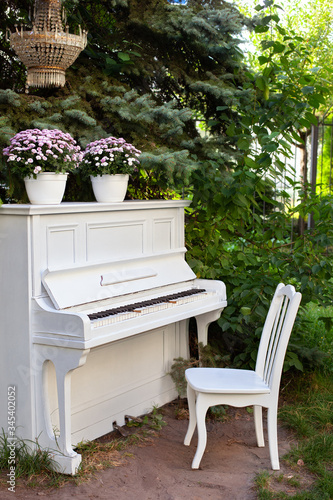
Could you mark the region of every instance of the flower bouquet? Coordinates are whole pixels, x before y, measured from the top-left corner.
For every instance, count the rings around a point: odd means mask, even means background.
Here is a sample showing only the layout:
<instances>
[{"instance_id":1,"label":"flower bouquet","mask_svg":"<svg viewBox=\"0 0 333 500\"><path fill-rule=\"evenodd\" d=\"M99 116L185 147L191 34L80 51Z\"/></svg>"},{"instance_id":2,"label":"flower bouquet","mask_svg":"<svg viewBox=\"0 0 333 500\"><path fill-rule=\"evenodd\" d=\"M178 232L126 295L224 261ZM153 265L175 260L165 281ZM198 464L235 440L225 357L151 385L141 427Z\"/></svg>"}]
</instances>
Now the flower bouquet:
<instances>
[{"instance_id":1,"label":"flower bouquet","mask_svg":"<svg viewBox=\"0 0 333 500\"><path fill-rule=\"evenodd\" d=\"M35 178L39 173L44 172L67 173L77 167L82 157L81 149L71 135L63 132L57 129L29 129L17 133L10 141L10 145L3 149L4 156L7 156L8 167L11 173L23 179L31 177Z\"/></svg>"},{"instance_id":2,"label":"flower bouquet","mask_svg":"<svg viewBox=\"0 0 333 500\"><path fill-rule=\"evenodd\" d=\"M111 203L124 201L128 185L129 175L138 170L139 158L141 152L122 138L109 137L107 138L98 140L88 144L83 154L83 159L80 169L83 177L90 177L94 194L97 201Z\"/></svg>"},{"instance_id":3,"label":"flower bouquet","mask_svg":"<svg viewBox=\"0 0 333 500\"><path fill-rule=\"evenodd\" d=\"M137 166L139 163L140 150L136 149L133 145L128 143L122 138L108 137L89 143L83 153L83 158L81 166L82 175L86 177L91 176L95 177L107 174L111 175L122 174L130 174L138 170Z\"/></svg>"},{"instance_id":4,"label":"flower bouquet","mask_svg":"<svg viewBox=\"0 0 333 500\"><path fill-rule=\"evenodd\" d=\"M17 133L10 141L10 145L3 150L3 154L7 157L8 168L11 174L24 179L26 189L29 200L33 204L59 204L64 194L65 190L68 173L74 169L77 168L82 157L81 149L71 135L56 129L51 130L47 129L29 129Z\"/></svg>"}]
</instances>

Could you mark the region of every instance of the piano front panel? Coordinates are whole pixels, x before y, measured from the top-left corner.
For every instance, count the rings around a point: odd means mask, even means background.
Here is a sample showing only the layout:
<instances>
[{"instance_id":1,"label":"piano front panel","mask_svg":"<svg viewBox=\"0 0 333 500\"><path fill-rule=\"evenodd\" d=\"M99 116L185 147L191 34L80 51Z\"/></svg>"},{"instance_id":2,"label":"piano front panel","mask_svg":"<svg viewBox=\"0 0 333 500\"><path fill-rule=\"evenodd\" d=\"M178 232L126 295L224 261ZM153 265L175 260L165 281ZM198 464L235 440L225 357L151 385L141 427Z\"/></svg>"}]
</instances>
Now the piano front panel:
<instances>
[{"instance_id":1,"label":"piano front panel","mask_svg":"<svg viewBox=\"0 0 333 500\"><path fill-rule=\"evenodd\" d=\"M170 206L161 206L162 210L154 208L147 210L147 201L137 205L133 206L133 210L110 209L110 205L103 211L93 211L93 204L90 212L67 214L55 212L51 214L46 213L33 219L32 223L31 238L34 249L32 256L33 282L33 295L38 296L45 293L41 284L41 275L47 269L60 269L104 262L113 262L121 259L132 258L171 251L184 246L184 236L183 225L184 221L183 208L174 207L168 202Z\"/></svg>"},{"instance_id":2,"label":"piano front panel","mask_svg":"<svg viewBox=\"0 0 333 500\"><path fill-rule=\"evenodd\" d=\"M124 425L124 415L139 415L152 411L152 404L162 405L178 396L169 373L174 357L188 357L186 321L143 333L135 337L92 349L87 358L85 365L72 373L72 406L72 444L74 445L83 440L91 440L109 432L113 429L112 424ZM55 371L52 366L48 371L49 407L52 429L59 429L59 420L57 406Z\"/></svg>"},{"instance_id":3,"label":"piano front panel","mask_svg":"<svg viewBox=\"0 0 333 500\"><path fill-rule=\"evenodd\" d=\"M108 261L111 254L113 260L120 259L138 257L142 256L147 250L147 220L132 220L130 221L123 221L122 223L114 222L97 223L87 224L87 262L95 262Z\"/></svg>"},{"instance_id":4,"label":"piano front panel","mask_svg":"<svg viewBox=\"0 0 333 500\"><path fill-rule=\"evenodd\" d=\"M77 254L79 246L79 228L78 224L50 225L46 227L46 261L47 267L61 266L66 267L74 266L78 260L78 256Z\"/></svg>"},{"instance_id":5,"label":"piano front panel","mask_svg":"<svg viewBox=\"0 0 333 500\"><path fill-rule=\"evenodd\" d=\"M155 218L153 221L153 252L156 253L171 250L175 247L175 218Z\"/></svg>"}]
</instances>

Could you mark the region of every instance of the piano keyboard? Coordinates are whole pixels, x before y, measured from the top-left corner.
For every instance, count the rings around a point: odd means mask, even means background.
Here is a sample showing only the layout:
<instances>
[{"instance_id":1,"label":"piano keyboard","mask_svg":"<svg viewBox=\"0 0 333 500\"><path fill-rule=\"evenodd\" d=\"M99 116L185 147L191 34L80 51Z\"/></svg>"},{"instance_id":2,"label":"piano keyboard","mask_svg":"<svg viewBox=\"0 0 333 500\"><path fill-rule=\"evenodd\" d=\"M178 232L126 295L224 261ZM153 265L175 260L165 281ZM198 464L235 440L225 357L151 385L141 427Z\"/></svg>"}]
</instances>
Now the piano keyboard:
<instances>
[{"instance_id":1,"label":"piano keyboard","mask_svg":"<svg viewBox=\"0 0 333 500\"><path fill-rule=\"evenodd\" d=\"M175 293L139 302L89 314L87 315L91 321L93 328L96 328L123 321L129 319L135 318L139 316L156 312L173 307L196 301L214 294L214 292L208 292L204 289L191 289L184 291Z\"/></svg>"}]
</instances>

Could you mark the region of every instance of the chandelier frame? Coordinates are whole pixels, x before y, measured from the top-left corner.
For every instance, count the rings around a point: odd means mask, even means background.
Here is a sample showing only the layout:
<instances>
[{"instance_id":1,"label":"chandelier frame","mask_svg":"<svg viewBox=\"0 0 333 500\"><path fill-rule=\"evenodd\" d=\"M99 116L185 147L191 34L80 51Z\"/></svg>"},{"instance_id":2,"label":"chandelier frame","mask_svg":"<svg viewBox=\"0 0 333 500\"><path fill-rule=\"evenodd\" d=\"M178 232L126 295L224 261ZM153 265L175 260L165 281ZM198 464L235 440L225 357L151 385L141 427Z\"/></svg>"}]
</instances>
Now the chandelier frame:
<instances>
[{"instance_id":1,"label":"chandelier frame","mask_svg":"<svg viewBox=\"0 0 333 500\"><path fill-rule=\"evenodd\" d=\"M79 35L69 33L69 27L64 25L66 21L64 9L61 9L61 0L35 0L32 24L32 29L15 26L15 32L9 34L10 43L19 58L27 68L27 88L32 87L61 87L65 85L65 70L72 65L80 53L87 46L87 32L79 27Z\"/></svg>"}]
</instances>

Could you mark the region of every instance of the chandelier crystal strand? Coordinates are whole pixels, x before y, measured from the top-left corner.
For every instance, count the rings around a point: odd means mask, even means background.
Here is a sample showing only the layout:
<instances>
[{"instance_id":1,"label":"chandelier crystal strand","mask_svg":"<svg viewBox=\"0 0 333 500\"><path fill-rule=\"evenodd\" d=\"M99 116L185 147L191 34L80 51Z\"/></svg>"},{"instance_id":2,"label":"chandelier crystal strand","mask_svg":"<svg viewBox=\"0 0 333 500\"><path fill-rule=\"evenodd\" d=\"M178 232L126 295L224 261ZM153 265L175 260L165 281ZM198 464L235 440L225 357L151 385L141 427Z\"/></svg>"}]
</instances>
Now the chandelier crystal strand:
<instances>
[{"instance_id":1,"label":"chandelier crystal strand","mask_svg":"<svg viewBox=\"0 0 333 500\"><path fill-rule=\"evenodd\" d=\"M17 55L27 68L27 86L38 87L59 87L65 85L65 70L72 65L80 53L85 47L87 43L87 32L79 27L79 35L70 34L68 25L64 31L63 21L61 13L61 0L35 0L32 30L19 29L16 25L16 31L10 34L10 42Z\"/></svg>"}]
</instances>

